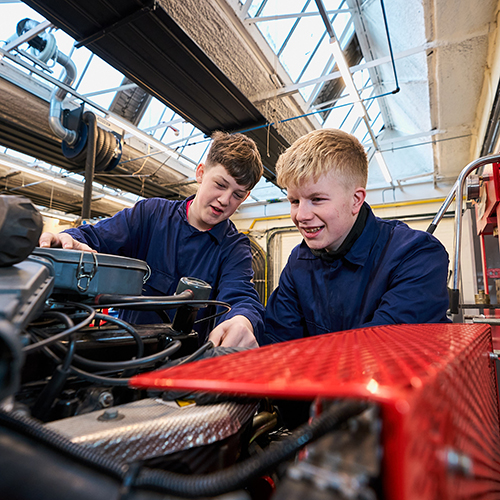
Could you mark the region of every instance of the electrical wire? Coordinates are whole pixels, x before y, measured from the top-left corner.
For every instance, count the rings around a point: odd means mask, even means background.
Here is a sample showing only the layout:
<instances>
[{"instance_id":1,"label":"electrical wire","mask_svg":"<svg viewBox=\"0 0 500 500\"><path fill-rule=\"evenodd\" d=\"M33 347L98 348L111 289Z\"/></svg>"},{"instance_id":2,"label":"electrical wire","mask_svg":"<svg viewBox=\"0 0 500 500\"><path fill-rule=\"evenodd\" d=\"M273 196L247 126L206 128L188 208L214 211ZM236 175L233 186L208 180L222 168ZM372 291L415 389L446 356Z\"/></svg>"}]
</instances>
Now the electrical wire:
<instances>
[{"instance_id":1,"label":"electrical wire","mask_svg":"<svg viewBox=\"0 0 500 500\"><path fill-rule=\"evenodd\" d=\"M202 318L199 319L194 322L194 324L198 324L203 322L208 321L221 316L228 313L229 312L228 310L217 313L213 314L213 315Z\"/></svg>"},{"instance_id":2,"label":"electrical wire","mask_svg":"<svg viewBox=\"0 0 500 500\"><path fill-rule=\"evenodd\" d=\"M184 358L178 363L174 366L178 366L194 361L207 351L215 347L212 341L209 340L194 352Z\"/></svg>"},{"instance_id":3,"label":"electrical wire","mask_svg":"<svg viewBox=\"0 0 500 500\"><path fill-rule=\"evenodd\" d=\"M30 345L23 348L23 352L27 354L37 351L41 348L51 344L59 341L69 336L73 333L86 326L93 320L97 312L92 308L84 304L78 303L69 303L80 308L84 309L90 313L83 321L64 331L45 339ZM47 311L50 312L58 312L56 311Z\"/></svg>"},{"instance_id":4,"label":"electrical wire","mask_svg":"<svg viewBox=\"0 0 500 500\"><path fill-rule=\"evenodd\" d=\"M111 369L113 371L144 366L162 360L178 351L182 345L181 341L177 340L171 343L167 348L160 352L140 359L120 362L95 362L91 360L87 360L77 355L74 355L75 361L82 361L101 366L93 366L102 369ZM72 365L68 367L72 373L82 378L101 385L128 386L130 378L126 378L120 379L108 377L88 372ZM45 345L40 348L57 364L61 364L61 358ZM65 349L64 346L59 345L59 347Z\"/></svg>"},{"instance_id":5,"label":"electrical wire","mask_svg":"<svg viewBox=\"0 0 500 500\"><path fill-rule=\"evenodd\" d=\"M95 318L101 320L116 324L126 330L133 338L137 344L137 351L136 358L142 358L144 353L144 343L142 338L139 334L135 328L134 328L128 323L116 317L109 315L101 313L96 313ZM79 318L79 315L74 316Z\"/></svg>"},{"instance_id":6,"label":"electrical wire","mask_svg":"<svg viewBox=\"0 0 500 500\"><path fill-rule=\"evenodd\" d=\"M173 341L163 350L157 353L138 359L123 361L109 362L90 360L78 355L74 355L74 364L80 365L89 368L100 370L121 370L140 367L162 360L178 351L182 345L181 341L177 340ZM62 345L58 347L65 349Z\"/></svg>"},{"instance_id":7,"label":"electrical wire","mask_svg":"<svg viewBox=\"0 0 500 500\"><path fill-rule=\"evenodd\" d=\"M231 306L225 302L214 300L180 300L175 296L127 296L121 299L118 299L119 296L113 295L109 296L105 295L96 296L96 304L92 306L95 308L108 307L123 309L150 310L154 310L160 307L163 309L177 308L184 305L204 307L211 305L225 307L229 313Z\"/></svg>"},{"instance_id":8,"label":"electrical wire","mask_svg":"<svg viewBox=\"0 0 500 500\"><path fill-rule=\"evenodd\" d=\"M181 341L178 340L174 341L172 341L164 350L146 357L141 357L137 359L123 361L109 362L91 360L79 355L73 353L67 365L66 369L68 369L72 359L77 364L90 368L101 370L109 370L116 371L144 366L162 360L178 351L182 345ZM55 347L66 353L70 352L71 346L67 348L58 342ZM31 329L38 336L43 336L47 339L46 334L37 329ZM58 362L62 361L53 353L52 359ZM108 316L97 314L95 317L102 316ZM142 338L140 340L142 347L143 345Z\"/></svg>"},{"instance_id":9,"label":"electrical wire","mask_svg":"<svg viewBox=\"0 0 500 500\"><path fill-rule=\"evenodd\" d=\"M77 368L71 365L70 370L73 374L77 375L84 379L92 382L99 385L116 386L122 386L127 387L130 379L128 378L119 379L115 378L107 377L87 372L83 370ZM53 352L47 347L43 346L42 348L44 351L51 359L57 363L61 363L61 359Z\"/></svg>"},{"instance_id":10,"label":"electrical wire","mask_svg":"<svg viewBox=\"0 0 500 500\"><path fill-rule=\"evenodd\" d=\"M136 358L142 358L144 353L144 344L142 338L138 333L132 326L120 319L112 316L96 312L95 319L105 320L111 323L115 323L122 327L131 334L132 338L136 341L137 345L137 351ZM47 339L54 338L43 332L38 328L37 329L31 328L31 331L35 333L39 337L44 337L42 338ZM50 311L52 315L60 314L61 317L66 316L71 320L68 316L62 313L55 311ZM82 314L77 314L74 316L78 318ZM81 358L78 355L77 358Z\"/></svg>"},{"instance_id":11,"label":"electrical wire","mask_svg":"<svg viewBox=\"0 0 500 500\"><path fill-rule=\"evenodd\" d=\"M66 352L61 368L62 372L67 373L75 356L76 348L76 341L74 335L72 334L69 339L69 346ZM73 321L68 316L68 320L67 326L70 328L74 326Z\"/></svg>"}]
</instances>

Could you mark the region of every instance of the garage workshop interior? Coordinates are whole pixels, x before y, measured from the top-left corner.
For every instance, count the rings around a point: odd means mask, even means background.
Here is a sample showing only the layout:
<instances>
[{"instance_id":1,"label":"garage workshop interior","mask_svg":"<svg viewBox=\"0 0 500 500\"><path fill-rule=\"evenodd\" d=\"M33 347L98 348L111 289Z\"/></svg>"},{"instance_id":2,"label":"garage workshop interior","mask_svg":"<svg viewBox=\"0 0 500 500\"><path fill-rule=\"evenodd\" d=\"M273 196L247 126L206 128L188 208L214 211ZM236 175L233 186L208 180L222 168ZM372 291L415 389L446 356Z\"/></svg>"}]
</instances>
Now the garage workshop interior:
<instances>
[{"instance_id":1,"label":"garage workshop interior","mask_svg":"<svg viewBox=\"0 0 500 500\"><path fill-rule=\"evenodd\" d=\"M0 498L7 500L302 500L500 500L500 238L500 0L0 0Z\"/></svg>"}]
</instances>

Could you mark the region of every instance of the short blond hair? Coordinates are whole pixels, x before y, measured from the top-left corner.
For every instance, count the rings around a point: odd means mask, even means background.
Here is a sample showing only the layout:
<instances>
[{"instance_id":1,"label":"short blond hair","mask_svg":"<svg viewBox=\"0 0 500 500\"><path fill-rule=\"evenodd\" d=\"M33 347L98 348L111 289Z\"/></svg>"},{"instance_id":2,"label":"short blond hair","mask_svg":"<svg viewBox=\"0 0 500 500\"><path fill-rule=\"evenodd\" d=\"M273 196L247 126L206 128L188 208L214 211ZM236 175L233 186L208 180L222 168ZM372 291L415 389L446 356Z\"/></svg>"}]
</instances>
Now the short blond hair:
<instances>
[{"instance_id":1,"label":"short blond hair","mask_svg":"<svg viewBox=\"0 0 500 500\"><path fill-rule=\"evenodd\" d=\"M277 181L278 185L284 188L291 186L296 186L309 181L317 182L321 176L333 171L341 175L346 185L354 187L366 187L368 172L368 163L366 151L358 139L352 135L337 129L319 129L311 132L297 139L279 158L276 165Z\"/></svg>"}]
</instances>

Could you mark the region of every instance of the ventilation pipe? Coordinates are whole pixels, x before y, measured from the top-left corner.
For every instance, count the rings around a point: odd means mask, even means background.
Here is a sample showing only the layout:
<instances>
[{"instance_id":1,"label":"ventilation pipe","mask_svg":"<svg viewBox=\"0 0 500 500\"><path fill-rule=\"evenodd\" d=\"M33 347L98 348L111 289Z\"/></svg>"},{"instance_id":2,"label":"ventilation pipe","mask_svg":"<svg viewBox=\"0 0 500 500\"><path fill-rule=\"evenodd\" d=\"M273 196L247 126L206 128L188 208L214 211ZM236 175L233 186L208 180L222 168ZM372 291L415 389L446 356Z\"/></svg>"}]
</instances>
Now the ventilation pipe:
<instances>
[{"instance_id":1,"label":"ventilation pipe","mask_svg":"<svg viewBox=\"0 0 500 500\"><path fill-rule=\"evenodd\" d=\"M110 171L118 164L122 153L122 141L119 135L97 128L95 115L90 112L84 112L84 105L71 111L63 108L63 102L68 92L64 89L72 86L76 78L77 71L75 65L69 57L58 50L55 38L51 33L46 33L37 21L29 19L24 19L18 23L16 30L18 39L11 42L12 47L27 42L34 57L45 65L51 59L62 66L65 71L63 80L64 88L55 87L51 95L49 118L49 125L54 134L62 140L62 151L65 157L69 159L78 167L85 167L85 182L82 209L82 218L87 219L91 217L92 185L95 171Z\"/></svg>"},{"instance_id":2,"label":"ventilation pipe","mask_svg":"<svg viewBox=\"0 0 500 500\"><path fill-rule=\"evenodd\" d=\"M66 142L69 146L73 146L77 141L77 133L64 127L61 122L62 108L62 103L67 94L65 90L54 88L51 96L49 118L49 124L54 134ZM73 84L76 78L76 67L69 57L57 50L56 57L56 61L63 66L66 72L64 78L63 83L69 86Z\"/></svg>"},{"instance_id":3,"label":"ventilation pipe","mask_svg":"<svg viewBox=\"0 0 500 500\"><path fill-rule=\"evenodd\" d=\"M76 67L69 57L59 51L54 36L50 33L45 32L29 40L28 43L32 49L36 52L37 59L46 64L51 59L63 66L65 73L64 78L62 82L69 87L73 84L76 78ZM55 135L64 141L70 146L74 145L78 138L77 133L64 127L61 122L62 110L63 112L62 103L68 93L63 89L55 87L51 96L49 118L49 125ZM18 37L39 26L39 22L29 19L24 19L17 24L16 30Z\"/></svg>"}]
</instances>

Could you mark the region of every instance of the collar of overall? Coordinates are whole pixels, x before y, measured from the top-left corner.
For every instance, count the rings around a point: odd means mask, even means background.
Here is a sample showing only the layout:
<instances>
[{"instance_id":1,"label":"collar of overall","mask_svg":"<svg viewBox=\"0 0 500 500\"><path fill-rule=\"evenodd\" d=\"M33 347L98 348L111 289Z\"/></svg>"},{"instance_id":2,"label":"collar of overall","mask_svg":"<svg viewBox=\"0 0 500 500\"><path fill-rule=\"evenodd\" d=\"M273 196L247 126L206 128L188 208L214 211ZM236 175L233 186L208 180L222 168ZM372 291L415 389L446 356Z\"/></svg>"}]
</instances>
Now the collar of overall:
<instances>
[{"instance_id":1,"label":"collar of overall","mask_svg":"<svg viewBox=\"0 0 500 500\"><path fill-rule=\"evenodd\" d=\"M338 249L334 251L328 251L325 249L316 250L311 248L311 252L316 256L327 262L332 262L345 256L349 251L362 233L364 229L369 211L367 206L363 204L358 214L358 216L353 226L344 241Z\"/></svg>"}]
</instances>

